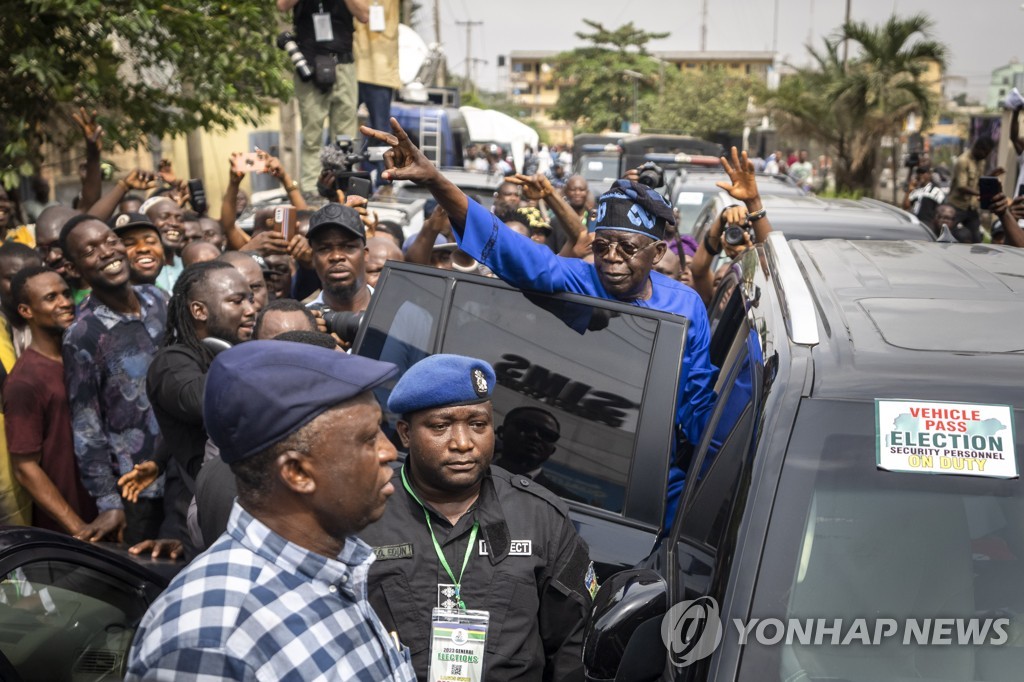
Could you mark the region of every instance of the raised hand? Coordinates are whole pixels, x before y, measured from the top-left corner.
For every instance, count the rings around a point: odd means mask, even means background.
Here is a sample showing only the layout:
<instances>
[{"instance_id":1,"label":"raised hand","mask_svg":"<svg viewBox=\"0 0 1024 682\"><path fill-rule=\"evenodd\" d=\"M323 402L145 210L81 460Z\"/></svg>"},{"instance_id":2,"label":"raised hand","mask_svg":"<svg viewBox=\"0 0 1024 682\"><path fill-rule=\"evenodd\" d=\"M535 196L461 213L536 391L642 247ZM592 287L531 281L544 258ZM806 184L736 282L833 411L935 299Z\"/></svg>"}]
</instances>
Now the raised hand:
<instances>
[{"instance_id":1,"label":"raised hand","mask_svg":"<svg viewBox=\"0 0 1024 682\"><path fill-rule=\"evenodd\" d=\"M528 200L537 201L546 198L554 193L554 189L545 175L539 173L533 176L519 174L506 178L506 181L519 186L523 188L523 193Z\"/></svg>"},{"instance_id":2,"label":"raised hand","mask_svg":"<svg viewBox=\"0 0 1024 682\"><path fill-rule=\"evenodd\" d=\"M735 145L731 150L731 162L724 156L719 159L731 182L719 182L715 184L737 200L747 202L759 197L756 181L756 176L753 163L749 159L746 151L739 154Z\"/></svg>"},{"instance_id":3,"label":"raised hand","mask_svg":"<svg viewBox=\"0 0 1024 682\"><path fill-rule=\"evenodd\" d=\"M72 118L82 131L87 143L98 148L102 147L103 128L97 123L97 111L93 110L90 115L84 107L80 107L78 112L72 113Z\"/></svg>"},{"instance_id":4,"label":"raised hand","mask_svg":"<svg viewBox=\"0 0 1024 682\"><path fill-rule=\"evenodd\" d=\"M389 122L393 133L375 130L366 126L361 126L360 130L365 136L384 143L390 147L384 154L385 169L382 176L385 181L406 180L418 183L425 183L435 178L439 172L434 166L412 142L396 119L392 117Z\"/></svg>"},{"instance_id":5,"label":"raised hand","mask_svg":"<svg viewBox=\"0 0 1024 682\"><path fill-rule=\"evenodd\" d=\"M129 173L122 181L129 190L134 190L143 191L155 188L157 185L156 177L153 173L139 169L132 169Z\"/></svg>"},{"instance_id":6,"label":"raised hand","mask_svg":"<svg viewBox=\"0 0 1024 682\"><path fill-rule=\"evenodd\" d=\"M172 167L171 161L167 159L161 159L158 166L157 174L167 185L176 185L178 181Z\"/></svg>"}]
</instances>

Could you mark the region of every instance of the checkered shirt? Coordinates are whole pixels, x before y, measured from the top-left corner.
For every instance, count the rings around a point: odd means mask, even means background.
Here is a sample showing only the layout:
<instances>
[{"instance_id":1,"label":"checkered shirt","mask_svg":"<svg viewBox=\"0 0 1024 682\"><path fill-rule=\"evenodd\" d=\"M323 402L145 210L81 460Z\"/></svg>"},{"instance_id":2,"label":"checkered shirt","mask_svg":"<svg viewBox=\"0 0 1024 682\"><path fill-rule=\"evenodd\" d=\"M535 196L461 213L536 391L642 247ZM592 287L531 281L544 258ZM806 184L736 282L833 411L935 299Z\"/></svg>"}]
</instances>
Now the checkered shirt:
<instances>
[{"instance_id":1,"label":"checkered shirt","mask_svg":"<svg viewBox=\"0 0 1024 682\"><path fill-rule=\"evenodd\" d=\"M154 680L207 682L220 679L284 681L338 680L415 682L408 649L399 652L367 600L367 575L374 556L368 545L356 538L348 538L336 561L311 552L283 539L235 503L225 534L181 572L150 607L135 634L126 680Z\"/></svg>"}]
</instances>

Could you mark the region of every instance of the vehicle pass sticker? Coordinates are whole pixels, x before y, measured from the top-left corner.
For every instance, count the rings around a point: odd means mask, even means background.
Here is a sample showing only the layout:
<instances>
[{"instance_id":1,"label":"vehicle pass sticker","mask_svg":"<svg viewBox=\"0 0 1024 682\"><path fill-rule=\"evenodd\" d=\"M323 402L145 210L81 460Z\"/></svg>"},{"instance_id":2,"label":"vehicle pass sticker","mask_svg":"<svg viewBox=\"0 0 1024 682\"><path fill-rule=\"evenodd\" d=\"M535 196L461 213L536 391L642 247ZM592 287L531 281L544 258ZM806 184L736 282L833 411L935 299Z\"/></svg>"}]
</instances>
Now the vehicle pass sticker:
<instances>
[{"instance_id":1,"label":"vehicle pass sticker","mask_svg":"<svg viewBox=\"0 0 1024 682\"><path fill-rule=\"evenodd\" d=\"M1015 454L1013 416L1011 406L903 400L876 400L876 461L879 469L902 472L951 474L1011 479L1019 477Z\"/></svg>"}]
</instances>

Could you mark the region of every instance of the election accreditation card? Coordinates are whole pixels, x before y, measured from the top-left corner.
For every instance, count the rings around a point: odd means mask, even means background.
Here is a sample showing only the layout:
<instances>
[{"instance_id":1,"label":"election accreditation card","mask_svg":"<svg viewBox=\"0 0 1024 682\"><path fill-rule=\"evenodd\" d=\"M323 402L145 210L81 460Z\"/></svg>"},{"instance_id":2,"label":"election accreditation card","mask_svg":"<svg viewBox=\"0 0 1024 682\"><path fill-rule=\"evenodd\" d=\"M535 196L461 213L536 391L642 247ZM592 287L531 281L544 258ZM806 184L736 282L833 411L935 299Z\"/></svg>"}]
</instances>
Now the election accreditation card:
<instances>
[{"instance_id":1,"label":"election accreditation card","mask_svg":"<svg viewBox=\"0 0 1024 682\"><path fill-rule=\"evenodd\" d=\"M431 643L430 663L428 677L429 682L481 682L483 678L483 664L489 620L488 611L433 608L432 614Z\"/></svg>"}]
</instances>

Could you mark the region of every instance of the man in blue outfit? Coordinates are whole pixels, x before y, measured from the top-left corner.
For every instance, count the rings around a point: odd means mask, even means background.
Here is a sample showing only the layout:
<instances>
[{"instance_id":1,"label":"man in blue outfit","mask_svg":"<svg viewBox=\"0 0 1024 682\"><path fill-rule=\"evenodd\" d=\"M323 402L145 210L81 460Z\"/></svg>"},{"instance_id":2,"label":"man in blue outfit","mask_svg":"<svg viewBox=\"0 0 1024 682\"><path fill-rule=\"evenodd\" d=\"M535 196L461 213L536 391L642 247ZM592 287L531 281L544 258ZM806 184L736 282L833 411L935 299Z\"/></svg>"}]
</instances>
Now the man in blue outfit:
<instances>
[{"instance_id":1,"label":"man in blue outfit","mask_svg":"<svg viewBox=\"0 0 1024 682\"><path fill-rule=\"evenodd\" d=\"M686 316L690 323L681 374L682 387L677 422L682 435L690 444L697 444L715 401L713 387L716 370L709 358L709 327L706 309L694 289L651 270L668 248L662 240L666 224L674 224L671 208L658 193L640 184L620 179L598 200L592 265L584 261L556 256L548 248L514 232L446 179L416 148L395 119L390 120L393 134L362 128L363 135L372 136L392 147L385 155L386 181L409 180L426 187L448 214L460 248L490 268L498 277L518 288L544 292L570 292L632 304Z\"/></svg>"}]
</instances>

